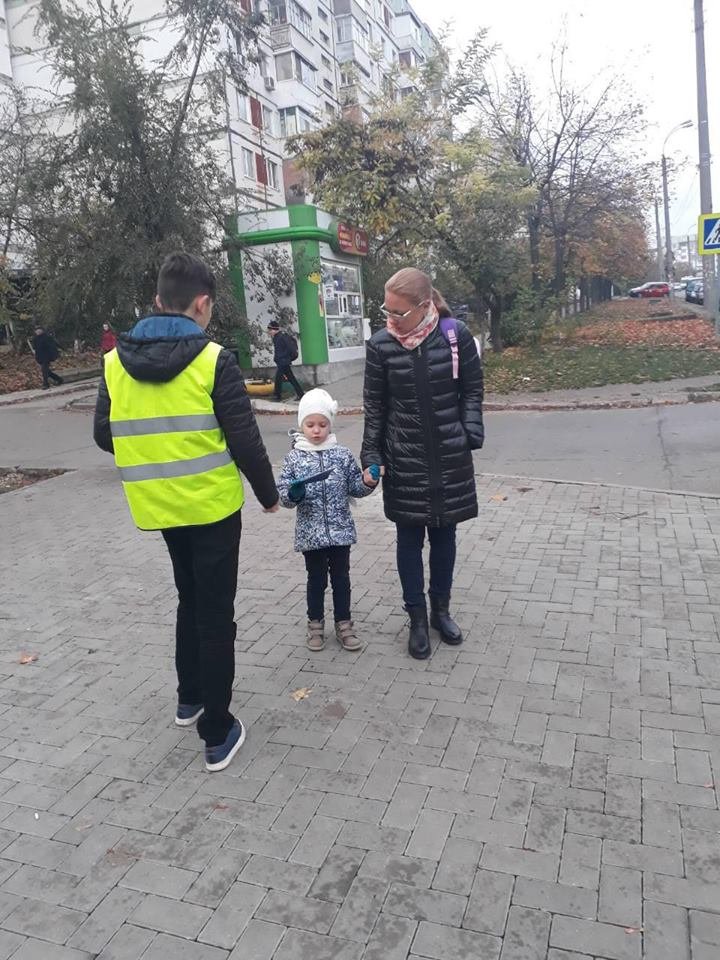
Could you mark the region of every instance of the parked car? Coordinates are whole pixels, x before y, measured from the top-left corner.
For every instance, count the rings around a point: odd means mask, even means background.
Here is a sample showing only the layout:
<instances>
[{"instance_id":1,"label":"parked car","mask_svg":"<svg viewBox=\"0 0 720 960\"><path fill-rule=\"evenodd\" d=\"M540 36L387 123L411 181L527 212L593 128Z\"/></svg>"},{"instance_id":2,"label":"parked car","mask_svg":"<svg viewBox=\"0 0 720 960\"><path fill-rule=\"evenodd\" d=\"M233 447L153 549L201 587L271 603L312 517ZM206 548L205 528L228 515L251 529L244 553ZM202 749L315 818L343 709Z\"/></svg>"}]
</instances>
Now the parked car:
<instances>
[{"instance_id":1,"label":"parked car","mask_svg":"<svg viewBox=\"0 0 720 960\"><path fill-rule=\"evenodd\" d=\"M629 291L629 296L636 298L650 298L669 297L671 292L670 284L666 282L648 282L638 287L634 288Z\"/></svg>"},{"instance_id":2,"label":"parked car","mask_svg":"<svg viewBox=\"0 0 720 960\"><path fill-rule=\"evenodd\" d=\"M703 300L704 289L703 278L695 278L688 281L685 291L685 298L686 302L692 302L702 304Z\"/></svg>"},{"instance_id":3,"label":"parked car","mask_svg":"<svg viewBox=\"0 0 720 960\"><path fill-rule=\"evenodd\" d=\"M703 280L698 280L688 285L686 292L686 301L702 305L704 304L704 284Z\"/></svg>"}]
</instances>

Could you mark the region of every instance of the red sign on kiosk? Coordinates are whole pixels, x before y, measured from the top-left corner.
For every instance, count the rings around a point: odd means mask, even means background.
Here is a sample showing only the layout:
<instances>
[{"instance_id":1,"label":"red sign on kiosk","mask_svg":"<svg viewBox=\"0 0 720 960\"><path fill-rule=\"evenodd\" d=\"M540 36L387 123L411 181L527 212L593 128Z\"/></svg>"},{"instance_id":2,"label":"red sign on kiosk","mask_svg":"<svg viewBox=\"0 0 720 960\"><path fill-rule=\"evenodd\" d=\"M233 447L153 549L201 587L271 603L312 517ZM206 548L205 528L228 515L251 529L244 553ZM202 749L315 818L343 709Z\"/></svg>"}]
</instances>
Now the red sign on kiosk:
<instances>
[{"instance_id":1,"label":"red sign on kiosk","mask_svg":"<svg viewBox=\"0 0 720 960\"><path fill-rule=\"evenodd\" d=\"M369 249L369 241L368 234L364 231L351 225L344 223L338 223L337 228L338 246L341 251L348 254L363 256L367 256Z\"/></svg>"}]
</instances>

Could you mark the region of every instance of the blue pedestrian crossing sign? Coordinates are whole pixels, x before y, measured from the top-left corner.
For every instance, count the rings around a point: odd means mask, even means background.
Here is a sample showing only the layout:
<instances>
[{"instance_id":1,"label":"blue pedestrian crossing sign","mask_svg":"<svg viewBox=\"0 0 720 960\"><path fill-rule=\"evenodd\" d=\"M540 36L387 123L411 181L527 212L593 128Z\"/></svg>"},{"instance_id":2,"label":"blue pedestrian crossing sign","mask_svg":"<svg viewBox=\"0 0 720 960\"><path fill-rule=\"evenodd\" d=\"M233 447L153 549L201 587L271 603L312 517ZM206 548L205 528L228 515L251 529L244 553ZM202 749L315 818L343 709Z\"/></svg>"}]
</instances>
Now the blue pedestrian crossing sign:
<instances>
[{"instance_id":1,"label":"blue pedestrian crossing sign","mask_svg":"<svg viewBox=\"0 0 720 960\"><path fill-rule=\"evenodd\" d=\"M698 219L698 252L701 254L716 254L720 253L720 213L702 214Z\"/></svg>"}]
</instances>

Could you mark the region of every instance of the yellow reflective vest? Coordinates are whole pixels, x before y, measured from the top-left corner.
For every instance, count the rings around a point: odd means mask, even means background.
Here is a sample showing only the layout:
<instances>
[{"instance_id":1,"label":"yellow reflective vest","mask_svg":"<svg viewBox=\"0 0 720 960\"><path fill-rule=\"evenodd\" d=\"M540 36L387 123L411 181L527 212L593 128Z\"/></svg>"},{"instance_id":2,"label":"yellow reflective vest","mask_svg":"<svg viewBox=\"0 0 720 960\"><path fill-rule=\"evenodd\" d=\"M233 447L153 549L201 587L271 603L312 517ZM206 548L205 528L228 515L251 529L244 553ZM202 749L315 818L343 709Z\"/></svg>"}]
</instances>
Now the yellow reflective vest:
<instances>
[{"instance_id":1,"label":"yellow reflective vest","mask_svg":"<svg viewBox=\"0 0 720 960\"><path fill-rule=\"evenodd\" d=\"M212 395L220 346L210 341L193 361L172 380L161 383L135 380L124 368L115 349L106 355L104 373L110 399L110 425L116 462L134 521L140 529L153 530L214 523L226 518L241 508L244 501L242 479L228 449L223 432L214 414Z\"/></svg>"}]
</instances>

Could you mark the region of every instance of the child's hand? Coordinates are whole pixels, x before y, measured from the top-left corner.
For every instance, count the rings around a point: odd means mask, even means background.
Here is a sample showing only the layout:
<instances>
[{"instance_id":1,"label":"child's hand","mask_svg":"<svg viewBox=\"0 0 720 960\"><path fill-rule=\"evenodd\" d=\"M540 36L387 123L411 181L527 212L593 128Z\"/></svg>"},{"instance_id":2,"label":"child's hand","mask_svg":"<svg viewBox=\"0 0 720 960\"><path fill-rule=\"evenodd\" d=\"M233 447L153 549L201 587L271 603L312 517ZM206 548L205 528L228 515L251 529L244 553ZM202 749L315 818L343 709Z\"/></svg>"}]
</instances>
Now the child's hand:
<instances>
[{"instance_id":1,"label":"child's hand","mask_svg":"<svg viewBox=\"0 0 720 960\"><path fill-rule=\"evenodd\" d=\"M279 500L271 507L263 509L263 512L269 514L279 512L280 507Z\"/></svg>"},{"instance_id":2,"label":"child's hand","mask_svg":"<svg viewBox=\"0 0 720 960\"><path fill-rule=\"evenodd\" d=\"M363 483L370 488L375 488L378 484L380 475L382 471L377 465L372 465L363 471Z\"/></svg>"},{"instance_id":3,"label":"child's hand","mask_svg":"<svg viewBox=\"0 0 720 960\"><path fill-rule=\"evenodd\" d=\"M300 481L293 481L288 488L288 496L291 501L295 503L298 503L304 499L306 494L306 487L304 482Z\"/></svg>"}]
</instances>

